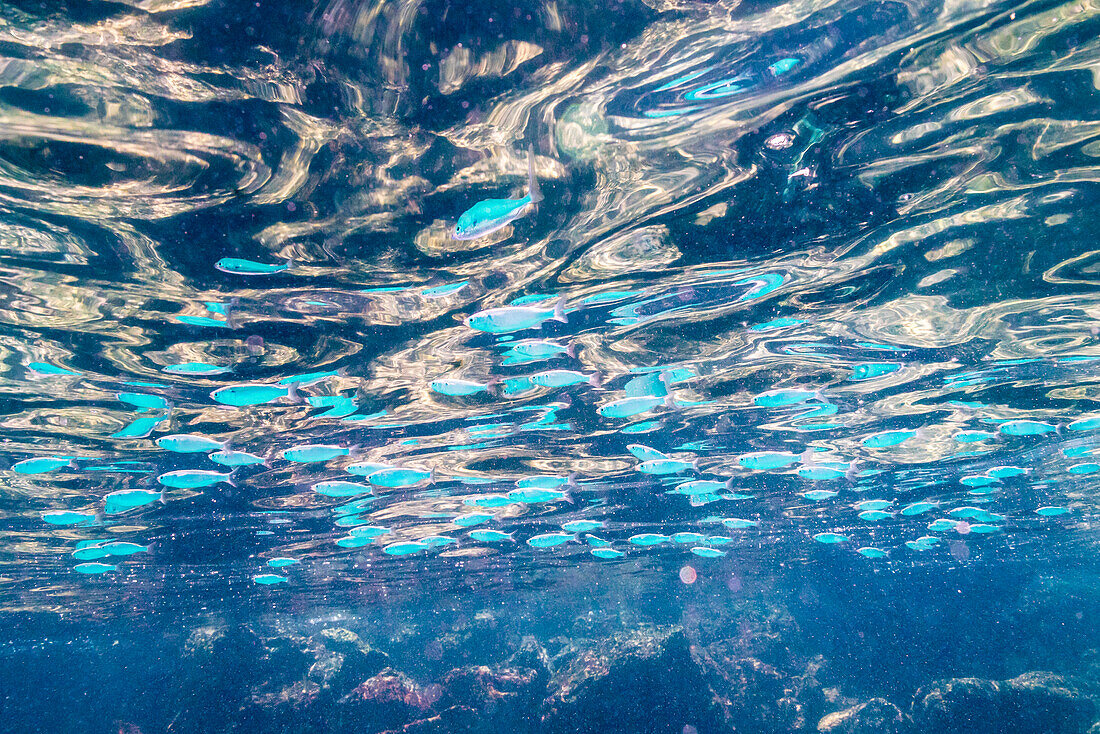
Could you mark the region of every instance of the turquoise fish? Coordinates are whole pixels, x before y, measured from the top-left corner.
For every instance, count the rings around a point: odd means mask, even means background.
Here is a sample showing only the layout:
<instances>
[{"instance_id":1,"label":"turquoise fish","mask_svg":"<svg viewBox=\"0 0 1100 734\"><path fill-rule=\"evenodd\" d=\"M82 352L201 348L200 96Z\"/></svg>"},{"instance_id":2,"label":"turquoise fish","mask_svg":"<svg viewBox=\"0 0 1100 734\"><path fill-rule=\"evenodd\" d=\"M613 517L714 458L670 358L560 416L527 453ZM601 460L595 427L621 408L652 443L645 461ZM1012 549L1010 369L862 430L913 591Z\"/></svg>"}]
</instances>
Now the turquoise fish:
<instances>
[{"instance_id":1,"label":"turquoise fish","mask_svg":"<svg viewBox=\"0 0 1100 734\"><path fill-rule=\"evenodd\" d=\"M177 453L197 453L210 452L226 448L226 443L198 435L188 434L174 434L158 438L155 442L160 448Z\"/></svg>"},{"instance_id":2,"label":"turquoise fish","mask_svg":"<svg viewBox=\"0 0 1100 734\"><path fill-rule=\"evenodd\" d=\"M35 474L51 472L64 467L75 468L74 457L70 456L56 457L39 457L22 460L11 467L11 470L21 474Z\"/></svg>"},{"instance_id":3,"label":"turquoise fish","mask_svg":"<svg viewBox=\"0 0 1100 734\"><path fill-rule=\"evenodd\" d=\"M335 445L315 444L302 444L283 450L280 455L286 460L296 463L318 463L327 461L340 456L345 456L351 454L351 449Z\"/></svg>"},{"instance_id":4,"label":"turquoise fish","mask_svg":"<svg viewBox=\"0 0 1100 734\"><path fill-rule=\"evenodd\" d=\"M297 397L295 385L283 386L257 383L228 386L214 390L211 394L211 398L221 404L237 407L242 407L268 403L287 396L296 401Z\"/></svg>"},{"instance_id":5,"label":"turquoise fish","mask_svg":"<svg viewBox=\"0 0 1100 734\"><path fill-rule=\"evenodd\" d=\"M159 475L158 480L162 485L179 489L191 489L211 486L220 482L225 482L233 485L233 473L222 473L204 470L178 470Z\"/></svg>"},{"instance_id":6,"label":"turquoise fish","mask_svg":"<svg viewBox=\"0 0 1100 734\"><path fill-rule=\"evenodd\" d=\"M500 229L529 212L543 198L535 174L533 149L528 148L528 193L519 199L489 199L478 202L460 215L452 234L453 239L468 240L485 236Z\"/></svg>"},{"instance_id":7,"label":"turquoise fish","mask_svg":"<svg viewBox=\"0 0 1100 734\"><path fill-rule=\"evenodd\" d=\"M538 327L547 321L552 320L567 323L568 319L565 310L565 298L560 298L552 307L526 306L506 306L487 309L475 313L465 319L466 325L475 330L493 334L505 334Z\"/></svg>"}]
</instances>

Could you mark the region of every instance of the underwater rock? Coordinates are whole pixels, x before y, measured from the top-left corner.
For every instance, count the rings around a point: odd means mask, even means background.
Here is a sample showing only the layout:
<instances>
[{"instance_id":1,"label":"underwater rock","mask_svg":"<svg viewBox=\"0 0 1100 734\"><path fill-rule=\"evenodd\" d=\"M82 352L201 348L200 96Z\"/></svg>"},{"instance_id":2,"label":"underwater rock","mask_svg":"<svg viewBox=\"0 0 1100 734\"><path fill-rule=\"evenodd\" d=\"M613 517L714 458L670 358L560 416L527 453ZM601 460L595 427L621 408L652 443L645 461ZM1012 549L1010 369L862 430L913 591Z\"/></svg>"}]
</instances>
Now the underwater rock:
<instances>
[{"instance_id":1,"label":"underwater rock","mask_svg":"<svg viewBox=\"0 0 1100 734\"><path fill-rule=\"evenodd\" d=\"M705 673L706 679L714 694L714 701L720 709L726 726L736 731L771 732L788 732L809 730L821 711L823 698L814 675L821 664L816 661L798 674L791 674L754 658L736 656L740 646L730 641L724 641L694 652Z\"/></svg>"},{"instance_id":2,"label":"underwater rock","mask_svg":"<svg viewBox=\"0 0 1100 734\"><path fill-rule=\"evenodd\" d=\"M340 730L351 731L378 732L394 729L401 730L408 724L428 717L440 695L438 691L423 688L402 673L391 668L386 668L374 676L364 681L339 701L335 718Z\"/></svg>"},{"instance_id":3,"label":"underwater rock","mask_svg":"<svg viewBox=\"0 0 1100 734\"><path fill-rule=\"evenodd\" d=\"M478 731L493 732L507 731L512 732L531 729L537 720L535 713L539 704L545 695L547 680L546 672L527 668L490 668L486 666L469 666L450 671L442 680L443 694L440 704L448 707L459 706L476 711L478 715Z\"/></svg>"},{"instance_id":4,"label":"underwater rock","mask_svg":"<svg viewBox=\"0 0 1100 734\"><path fill-rule=\"evenodd\" d=\"M518 647L505 663L505 667L516 668L526 668L538 671L541 676L548 679L550 670L550 657L544 646L533 635L524 635Z\"/></svg>"},{"instance_id":5,"label":"underwater rock","mask_svg":"<svg viewBox=\"0 0 1100 734\"><path fill-rule=\"evenodd\" d=\"M876 698L843 710L826 715L818 722L817 731L826 734L905 734L911 731L912 725L911 718L889 701L881 698Z\"/></svg>"},{"instance_id":6,"label":"underwater rock","mask_svg":"<svg viewBox=\"0 0 1100 734\"><path fill-rule=\"evenodd\" d=\"M691 654L686 637L680 627L644 627L596 640L570 640L552 662L553 672L549 697L545 700L541 731L548 733L603 734L654 732L681 732L688 726L701 734L720 731L720 718L701 670Z\"/></svg>"},{"instance_id":7,"label":"underwater rock","mask_svg":"<svg viewBox=\"0 0 1100 734\"><path fill-rule=\"evenodd\" d=\"M913 703L913 721L922 730L950 733L980 730L1026 734L1055 734L1084 732L1095 715L1095 706L1076 686L1063 677L1048 672L1030 672L1010 680L1000 682L969 678L941 681L918 690Z\"/></svg>"},{"instance_id":8,"label":"underwater rock","mask_svg":"<svg viewBox=\"0 0 1100 734\"><path fill-rule=\"evenodd\" d=\"M325 731L326 707L321 704L324 697L321 686L314 681L302 680L287 685L275 691L254 691L250 704L241 711L239 730L263 732L267 734L277 734L304 731Z\"/></svg>"},{"instance_id":9,"label":"underwater rock","mask_svg":"<svg viewBox=\"0 0 1100 734\"><path fill-rule=\"evenodd\" d=\"M233 719L248 703L252 686L256 683L259 673L254 664L263 651L261 639L248 627L203 627L193 630L185 642L180 657L180 680L175 690L179 692L178 714L176 724L180 731L198 732L219 731L222 723Z\"/></svg>"},{"instance_id":10,"label":"underwater rock","mask_svg":"<svg viewBox=\"0 0 1100 734\"><path fill-rule=\"evenodd\" d=\"M355 633L343 628L330 628L323 630L311 640L311 648L314 658L308 672L308 678L341 694L377 674L390 665L390 658L386 653L376 650L358 637Z\"/></svg>"}]
</instances>

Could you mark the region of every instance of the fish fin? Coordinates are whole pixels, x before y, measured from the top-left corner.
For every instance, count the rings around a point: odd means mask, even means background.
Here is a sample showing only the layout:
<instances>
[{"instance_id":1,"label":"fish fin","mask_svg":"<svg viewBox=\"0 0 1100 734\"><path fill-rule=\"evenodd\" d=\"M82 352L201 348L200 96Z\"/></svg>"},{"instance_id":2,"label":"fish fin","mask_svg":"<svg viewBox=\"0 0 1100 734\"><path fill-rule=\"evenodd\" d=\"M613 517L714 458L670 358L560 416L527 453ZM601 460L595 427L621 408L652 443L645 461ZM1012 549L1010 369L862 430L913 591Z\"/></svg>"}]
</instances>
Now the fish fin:
<instances>
[{"instance_id":1,"label":"fish fin","mask_svg":"<svg viewBox=\"0 0 1100 734\"><path fill-rule=\"evenodd\" d=\"M528 146L528 195L533 205L543 200L543 196L541 192L535 172L535 157L533 151L533 146Z\"/></svg>"},{"instance_id":2,"label":"fish fin","mask_svg":"<svg viewBox=\"0 0 1100 734\"><path fill-rule=\"evenodd\" d=\"M503 379L499 376L492 376L486 383L486 393L490 395L500 395L502 392L502 388L500 387L503 383Z\"/></svg>"},{"instance_id":3,"label":"fish fin","mask_svg":"<svg viewBox=\"0 0 1100 734\"><path fill-rule=\"evenodd\" d=\"M287 392L287 398L293 403L300 403L304 401L298 392L298 382L293 382L288 385Z\"/></svg>"},{"instance_id":4,"label":"fish fin","mask_svg":"<svg viewBox=\"0 0 1100 734\"><path fill-rule=\"evenodd\" d=\"M576 481L576 472L570 471L567 476L566 485L570 487L577 487L578 485Z\"/></svg>"},{"instance_id":5,"label":"fish fin","mask_svg":"<svg viewBox=\"0 0 1100 734\"><path fill-rule=\"evenodd\" d=\"M568 323L568 319L565 308L566 299L563 297L556 302L552 319L564 323Z\"/></svg>"},{"instance_id":6,"label":"fish fin","mask_svg":"<svg viewBox=\"0 0 1100 734\"><path fill-rule=\"evenodd\" d=\"M672 409L676 409L679 407L675 400L673 395L671 393L665 397L664 402L665 407Z\"/></svg>"}]
</instances>

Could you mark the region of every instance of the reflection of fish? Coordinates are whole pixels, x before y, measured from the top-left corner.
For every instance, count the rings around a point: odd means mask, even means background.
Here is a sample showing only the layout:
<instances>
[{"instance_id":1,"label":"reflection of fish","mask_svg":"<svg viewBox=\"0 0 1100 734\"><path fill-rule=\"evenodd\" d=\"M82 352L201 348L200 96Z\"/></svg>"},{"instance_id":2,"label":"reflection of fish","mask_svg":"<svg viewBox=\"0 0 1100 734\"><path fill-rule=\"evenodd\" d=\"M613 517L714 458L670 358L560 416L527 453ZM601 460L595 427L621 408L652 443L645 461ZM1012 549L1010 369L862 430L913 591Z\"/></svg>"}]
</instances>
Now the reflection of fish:
<instances>
[{"instance_id":1,"label":"reflection of fish","mask_svg":"<svg viewBox=\"0 0 1100 734\"><path fill-rule=\"evenodd\" d=\"M528 194L518 199L489 199L478 202L460 216L452 235L454 239L463 240L475 239L489 234L498 230L527 213L532 206L543 199L534 171L534 157L533 150L528 148Z\"/></svg>"}]
</instances>

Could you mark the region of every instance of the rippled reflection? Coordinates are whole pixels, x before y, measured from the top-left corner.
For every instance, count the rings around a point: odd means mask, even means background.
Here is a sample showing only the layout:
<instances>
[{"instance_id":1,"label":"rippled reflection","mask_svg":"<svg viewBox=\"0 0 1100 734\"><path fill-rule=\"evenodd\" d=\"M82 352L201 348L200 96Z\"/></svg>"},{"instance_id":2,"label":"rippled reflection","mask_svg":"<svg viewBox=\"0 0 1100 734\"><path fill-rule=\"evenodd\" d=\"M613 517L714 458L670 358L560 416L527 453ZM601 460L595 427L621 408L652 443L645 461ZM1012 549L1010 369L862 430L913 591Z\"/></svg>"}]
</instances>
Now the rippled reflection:
<instances>
[{"instance_id":1,"label":"rippled reflection","mask_svg":"<svg viewBox=\"0 0 1100 734\"><path fill-rule=\"evenodd\" d=\"M6 609L123 610L133 587L185 604L192 594L337 595L355 585L393 591L410 579L453 587L540 583L564 566L595 564L607 575L674 568L691 552L697 563L803 561L835 553L886 566L992 560L1092 544L1100 342L1095 209L1100 130L1093 106L1100 55L1090 3L711 3L677 2L466 4L341 0L216 8L201 0L96 5L77 17L5 6L0 15L0 303L5 479L1 605ZM456 218L477 202L525 194L528 145L545 198L534 211L479 239L452 238ZM175 434L207 437L224 453L167 451L156 440ZM477 311L525 308L523 328L467 319Z\"/></svg>"}]
</instances>

